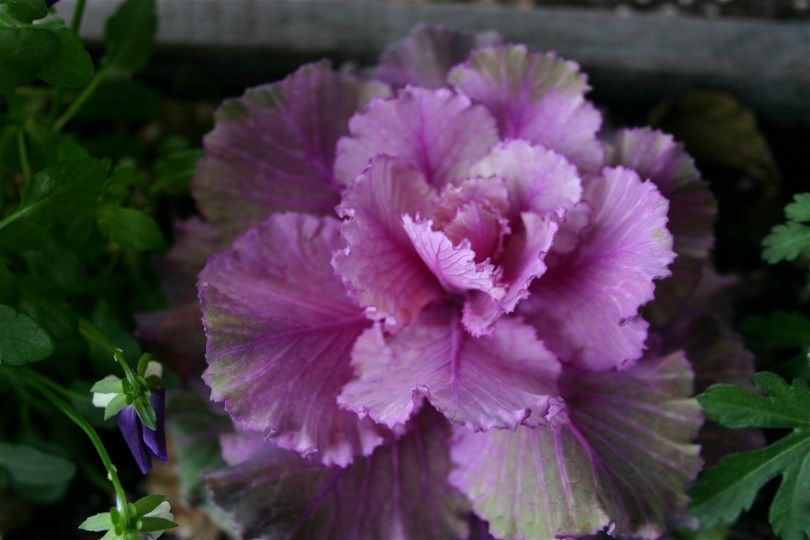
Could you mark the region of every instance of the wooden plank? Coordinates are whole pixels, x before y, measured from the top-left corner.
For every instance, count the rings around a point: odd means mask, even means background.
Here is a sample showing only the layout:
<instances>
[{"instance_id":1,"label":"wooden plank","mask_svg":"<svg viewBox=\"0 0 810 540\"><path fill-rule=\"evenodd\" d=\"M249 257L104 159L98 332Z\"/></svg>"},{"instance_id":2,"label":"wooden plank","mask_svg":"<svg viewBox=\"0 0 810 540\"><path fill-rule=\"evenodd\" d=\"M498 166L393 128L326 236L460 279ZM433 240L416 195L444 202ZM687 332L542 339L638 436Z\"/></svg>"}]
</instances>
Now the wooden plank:
<instances>
[{"instance_id":1,"label":"wooden plank","mask_svg":"<svg viewBox=\"0 0 810 540\"><path fill-rule=\"evenodd\" d=\"M618 91L633 91L635 83L662 90L683 84L719 86L735 91L774 119L795 120L797 115L810 123L810 24L806 21L783 22L745 19L710 19L649 13L626 15L583 9L541 8L524 9L510 6L363 0L158 0L160 23L158 41L161 46L201 47L224 52L231 47L267 55L269 50L371 61L387 43L406 34L416 22L442 22L456 28L479 30L495 29L511 41L525 43L538 50L554 50L596 72L600 79L606 76ZM90 40L100 40L104 21L120 0L89 0L83 35ZM60 11L70 12L76 0L63 0L58 4Z\"/></svg>"}]
</instances>

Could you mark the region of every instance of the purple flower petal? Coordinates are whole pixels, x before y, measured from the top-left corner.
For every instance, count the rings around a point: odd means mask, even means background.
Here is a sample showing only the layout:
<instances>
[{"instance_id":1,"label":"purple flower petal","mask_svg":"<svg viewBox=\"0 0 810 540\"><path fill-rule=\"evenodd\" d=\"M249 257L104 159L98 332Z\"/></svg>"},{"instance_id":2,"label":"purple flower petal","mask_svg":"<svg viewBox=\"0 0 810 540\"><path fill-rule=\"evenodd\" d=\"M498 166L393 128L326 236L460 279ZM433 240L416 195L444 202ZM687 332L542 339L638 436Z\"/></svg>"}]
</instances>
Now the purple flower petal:
<instances>
[{"instance_id":1,"label":"purple flower petal","mask_svg":"<svg viewBox=\"0 0 810 540\"><path fill-rule=\"evenodd\" d=\"M150 401L155 411L157 420L156 425L156 430L152 430L145 426L142 427L143 442L151 451L154 456L163 461L168 461L165 433L165 389L160 388L151 392Z\"/></svg>"},{"instance_id":2,"label":"purple flower petal","mask_svg":"<svg viewBox=\"0 0 810 540\"><path fill-rule=\"evenodd\" d=\"M348 118L374 95L388 95L388 88L380 83L363 82L332 70L328 61L303 66L284 81L251 89L242 98L226 101L217 112L215 128L205 138L205 156L199 164L192 185L192 192L203 214L209 221L222 229L236 233L263 220L272 212L295 211L317 214L330 214L339 200L339 188L332 173L336 141L347 132Z\"/></svg>"},{"instance_id":3,"label":"purple flower petal","mask_svg":"<svg viewBox=\"0 0 810 540\"><path fill-rule=\"evenodd\" d=\"M496 176L503 179L509 195L510 207L513 214L529 211L542 215L553 212L562 213L570 209L580 200L582 189L580 178L576 168L561 155L540 146L533 146L523 140L514 140L497 145L487 156L473 166L472 174L483 176Z\"/></svg>"},{"instance_id":4,"label":"purple flower petal","mask_svg":"<svg viewBox=\"0 0 810 540\"><path fill-rule=\"evenodd\" d=\"M689 444L702 422L700 405L693 399L686 399L693 393L691 372L682 352L663 357L643 360L627 371L593 373L567 371L561 381L571 423L531 430L521 426L515 433L499 429L480 434L457 428L452 451L454 467L449 480L469 497L477 514L489 521L491 533L502 538L551 538L586 535L611 527L611 534L645 538L658 538L663 531L668 518L687 505L685 489L701 468L698 446Z\"/></svg>"},{"instance_id":5,"label":"purple flower petal","mask_svg":"<svg viewBox=\"0 0 810 540\"><path fill-rule=\"evenodd\" d=\"M479 336L490 333L496 321L503 315L514 311L519 302L529 296L528 289L534 279L543 275L547 268L544 258L551 246L559 225L553 217L543 216L530 212L525 212L520 215L520 222L514 226L515 230L505 245L504 251L499 259L502 263L503 272L501 279L506 288L505 294L500 298L479 293L472 294L465 303L463 321L468 331L475 336Z\"/></svg>"},{"instance_id":6,"label":"purple flower petal","mask_svg":"<svg viewBox=\"0 0 810 540\"><path fill-rule=\"evenodd\" d=\"M478 103L483 103L497 119L503 139L524 139L534 144L540 144L560 153L578 166L591 171L596 170L602 165L603 151L595 135L601 127L601 114L583 97L588 88L586 78L575 63L561 60L551 53L543 54L530 52L523 45L507 45L481 49L473 53L469 60L451 71L447 78L457 90Z\"/></svg>"},{"instance_id":7,"label":"purple flower petal","mask_svg":"<svg viewBox=\"0 0 810 540\"><path fill-rule=\"evenodd\" d=\"M370 159L380 154L396 157L424 175L429 183L440 189L447 183L467 178L471 166L485 155L498 140L494 120L484 107L472 105L469 99L445 89L433 90L409 87L399 91L395 100L375 100L364 110L353 117L349 124L350 135L339 140L334 174L346 185L350 185L366 167Z\"/></svg>"},{"instance_id":8,"label":"purple flower petal","mask_svg":"<svg viewBox=\"0 0 810 540\"><path fill-rule=\"evenodd\" d=\"M468 290L478 290L499 298L503 295L503 289L497 285L499 274L490 262L476 262L476 254L472 249L470 241L466 239L455 245L444 232L433 230L433 220L415 220L409 215L404 215L403 226L419 256L446 290L451 293L462 293Z\"/></svg>"},{"instance_id":9,"label":"purple flower petal","mask_svg":"<svg viewBox=\"0 0 810 540\"><path fill-rule=\"evenodd\" d=\"M434 25L418 24L409 32L408 36L386 48L380 57L379 64L375 73L375 77L396 87L411 85L429 88L438 88L445 85L447 72L457 64L466 60L474 49L499 43L502 39L494 32L469 33L451 30L444 25L438 24Z\"/></svg>"},{"instance_id":10,"label":"purple flower petal","mask_svg":"<svg viewBox=\"0 0 810 540\"><path fill-rule=\"evenodd\" d=\"M537 338L533 329L516 319L502 319L491 335L475 339L465 332L454 309L439 306L425 311L419 320L392 336L385 336L378 325L368 330L359 337L351 358L359 377L345 386L338 399L342 405L391 427L405 423L425 398L449 419L476 430L495 428L513 428L522 423L532 426L544 425L550 397L556 394L556 380L560 367L556 359Z\"/></svg>"},{"instance_id":11,"label":"purple flower petal","mask_svg":"<svg viewBox=\"0 0 810 540\"><path fill-rule=\"evenodd\" d=\"M143 439L143 426L133 406L128 405L117 414L116 418L119 429L126 443L142 474L147 474L152 468L150 453Z\"/></svg>"},{"instance_id":12,"label":"purple flower petal","mask_svg":"<svg viewBox=\"0 0 810 540\"><path fill-rule=\"evenodd\" d=\"M661 283L656 290L656 298L649 310L656 324L663 324L673 316L696 287L701 276L701 270L714 241L713 228L717 212L716 202L692 161L680 144L667 134L645 128L620 130L615 134L607 159L609 163L634 169L642 179L649 179L657 185L663 196L670 201L668 228L674 237L674 250L678 257L672 267L672 277Z\"/></svg>"},{"instance_id":13,"label":"purple flower petal","mask_svg":"<svg viewBox=\"0 0 810 540\"><path fill-rule=\"evenodd\" d=\"M333 262L335 268L360 304L366 307L369 316L402 325L416 318L424 306L442 296L443 292L437 280L419 257L403 227L402 214L430 214L434 205L435 193L420 174L408 168L394 158L378 157L373 160L368 168L346 192L337 213L346 219L341 226L341 232L348 245L346 249L336 253Z\"/></svg>"},{"instance_id":14,"label":"purple flower petal","mask_svg":"<svg viewBox=\"0 0 810 540\"><path fill-rule=\"evenodd\" d=\"M469 506L460 494L446 482L450 467L447 443L450 433L446 420L427 407L409 424L407 433L398 440L376 449L371 456L358 459L346 468L327 467L302 459L297 454L266 446L263 454L243 464L209 474L206 479L215 504L232 516L241 537L305 539L318 538L396 540L406 538L437 540L466 537L468 530L465 514Z\"/></svg>"},{"instance_id":15,"label":"purple flower petal","mask_svg":"<svg viewBox=\"0 0 810 540\"><path fill-rule=\"evenodd\" d=\"M346 295L342 284L329 265L332 252L343 246L335 220L296 214L276 215L237 239L231 251L214 256L200 275L200 296L208 342L207 351L208 368L203 377L211 388L213 401L223 401L232 418L243 429L262 432L280 446L306 454L317 452L324 463L346 465L357 454L367 454L383 440L373 424L337 407L335 399L343 385L351 379L350 351L356 338L369 324L362 311Z\"/></svg>"},{"instance_id":16,"label":"purple flower petal","mask_svg":"<svg viewBox=\"0 0 810 540\"><path fill-rule=\"evenodd\" d=\"M647 323L637 316L639 307L653 298L654 280L669 276L668 265L673 261L672 238L666 228L668 204L651 182L642 182L633 171L621 168L603 170L603 177L594 178L586 184L583 198L592 210L591 220L582 234L582 242L570 253L549 264L549 270L532 284L530 298L521 304L521 311L537 328L541 338L561 359L589 369L602 370L626 366L641 356L647 334Z\"/></svg>"}]
</instances>

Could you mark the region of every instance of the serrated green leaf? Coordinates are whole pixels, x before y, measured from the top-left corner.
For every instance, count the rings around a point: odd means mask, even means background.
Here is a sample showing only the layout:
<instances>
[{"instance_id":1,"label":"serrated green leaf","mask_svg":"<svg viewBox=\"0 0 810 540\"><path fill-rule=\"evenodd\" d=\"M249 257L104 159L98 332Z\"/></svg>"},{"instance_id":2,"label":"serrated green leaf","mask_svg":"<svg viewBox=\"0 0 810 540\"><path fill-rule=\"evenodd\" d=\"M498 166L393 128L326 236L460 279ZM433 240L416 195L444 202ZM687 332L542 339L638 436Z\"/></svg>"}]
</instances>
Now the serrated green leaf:
<instances>
[{"instance_id":1,"label":"serrated green leaf","mask_svg":"<svg viewBox=\"0 0 810 540\"><path fill-rule=\"evenodd\" d=\"M160 504L166 500L166 497L162 495L149 495L140 499L134 503L138 516L143 516L155 509Z\"/></svg>"},{"instance_id":2,"label":"serrated green leaf","mask_svg":"<svg viewBox=\"0 0 810 540\"><path fill-rule=\"evenodd\" d=\"M749 509L759 489L769 480L810 452L810 433L795 432L765 448L753 451L730 454L722 458L718 465L705 469L690 492L692 503L689 513L699 519L703 525L710 526L716 524L733 522L743 510Z\"/></svg>"},{"instance_id":3,"label":"serrated green leaf","mask_svg":"<svg viewBox=\"0 0 810 540\"><path fill-rule=\"evenodd\" d=\"M803 222L810 221L810 193L796 194L793 201L786 206L785 210L785 214L788 219L794 221Z\"/></svg>"},{"instance_id":4,"label":"serrated green leaf","mask_svg":"<svg viewBox=\"0 0 810 540\"><path fill-rule=\"evenodd\" d=\"M806 537L810 539L810 451L795 461L792 466L785 469L780 487L774 498L769 514L769 520L775 532L783 540L802 540Z\"/></svg>"},{"instance_id":5,"label":"serrated green leaf","mask_svg":"<svg viewBox=\"0 0 810 540\"><path fill-rule=\"evenodd\" d=\"M58 51L60 46L59 38L55 34L48 30L31 26L10 26L4 25L4 21L0 18L0 90L11 88L25 82L35 79L40 71L47 65Z\"/></svg>"},{"instance_id":6,"label":"serrated green leaf","mask_svg":"<svg viewBox=\"0 0 810 540\"><path fill-rule=\"evenodd\" d=\"M791 387L775 374L759 373L755 377L755 383L770 395L756 394L736 386L725 384L718 384L710 387L697 398L705 410L706 417L728 427L735 428L751 427L772 428L796 428L810 425L810 390L798 380Z\"/></svg>"},{"instance_id":7,"label":"serrated green leaf","mask_svg":"<svg viewBox=\"0 0 810 540\"><path fill-rule=\"evenodd\" d=\"M797 347L801 348L810 346L810 318L800 313L794 312L777 312L767 317L751 317L743 321L741 329L746 336L753 342L762 346L779 347Z\"/></svg>"},{"instance_id":8,"label":"serrated green leaf","mask_svg":"<svg viewBox=\"0 0 810 540\"><path fill-rule=\"evenodd\" d=\"M107 22L105 33L106 53L103 62L112 71L124 74L134 74L145 68L152 54L154 46L154 36L157 26L154 0L126 0Z\"/></svg>"},{"instance_id":9,"label":"serrated green leaf","mask_svg":"<svg viewBox=\"0 0 810 540\"><path fill-rule=\"evenodd\" d=\"M126 397L122 394L116 394L112 399L107 405L104 411L104 420L108 420L112 418L120 412L127 405L126 401Z\"/></svg>"},{"instance_id":10,"label":"serrated green leaf","mask_svg":"<svg viewBox=\"0 0 810 540\"><path fill-rule=\"evenodd\" d=\"M97 216L99 229L104 236L123 247L137 252L162 249L165 245L163 236L158 225L150 216L139 210L112 205L108 205L99 209Z\"/></svg>"},{"instance_id":11,"label":"serrated green leaf","mask_svg":"<svg viewBox=\"0 0 810 540\"><path fill-rule=\"evenodd\" d=\"M0 443L0 465L9 471L15 488L28 499L38 503L49 503L57 501L61 498L75 474L75 465L61 457L46 453L29 446Z\"/></svg>"},{"instance_id":12,"label":"serrated green leaf","mask_svg":"<svg viewBox=\"0 0 810 540\"><path fill-rule=\"evenodd\" d=\"M113 375L109 375L104 378L96 382L91 388L91 392L96 393L123 393L123 381L118 377Z\"/></svg>"},{"instance_id":13,"label":"serrated green leaf","mask_svg":"<svg viewBox=\"0 0 810 540\"><path fill-rule=\"evenodd\" d=\"M142 532L150 532L166 530L174 528L177 526L174 522L163 518L153 517L143 517L141 520L141 527L138 529Z\"/></svg>"},{"instance_id":14,"label":"serrated green leaf","mask_svg":"<svg viewBox=\"0 0 810 540\"><path fill-rule=\"evenodd\" d=\"M58 51L39 73L37 77L54 86L70 89L81 89L89 83L94 73L94 67L92 61L81 40L70 28L65 27L60 19L54 19L41 26L50 29L59 40L60 46Z\"/></svg>"},{"instance_id":15,"label":"serrated green leaf","mask_svg":"<svg viewBox=\"0 0 810 540\"><path fill-rule=\"evenodd\" d=\"M0 365L20 365L45 359L53 353L54 347L49 335L27 315L19 313L9 306L0 305Z\"/></svg>"},{"instance_id":16,"label":"serrated green leaf","mask_svg":"<svg viewBox=\"0 0 810 540\"><path fill-rule=\"evenodd\" d=\"M4 6L9 14L17 20L24 23L30 23L36 20L46 17L48 13L48 9L44 0L1 0L0 6Z\"/></svg>"},{"instance_id":17,"label":"serrated green leaf","mask_svg":"<svg viewBox=\"0 0 810 540\"><path fill-rule=\"evenodd\" d=\"M800 256L810 257L810 227L796 222L791 221L783 225L778 225L772 229L763 241L763 257L768 263L773 264L785 260L790 261L795 259Z\"/></svg>"},{"instance_id":18,"label":"serrated green leaf","mask_svg":"<svg viewBox=\"0 0 810 540\"><path fill-rule=\"evenodd\" d=\"M98 532L110 530L113 526L110 513L108 511L103 513L99 513L89 517L82 522L78 528L84 530L94 532Z\"/></svg>"}]
</instances>

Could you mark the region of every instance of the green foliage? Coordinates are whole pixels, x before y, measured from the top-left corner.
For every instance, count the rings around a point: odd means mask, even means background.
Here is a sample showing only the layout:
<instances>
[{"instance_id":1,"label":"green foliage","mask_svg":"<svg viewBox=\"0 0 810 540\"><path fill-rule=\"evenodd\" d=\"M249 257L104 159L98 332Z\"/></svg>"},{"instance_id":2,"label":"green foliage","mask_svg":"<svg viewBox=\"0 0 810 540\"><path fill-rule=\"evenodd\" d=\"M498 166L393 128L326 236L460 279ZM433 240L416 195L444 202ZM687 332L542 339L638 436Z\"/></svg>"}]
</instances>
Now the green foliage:
<instances>
[{"instance_id":1,"label":"green foliage","mask_svg":"<svg viewBox=\"0 0 810 540\"><path fill-rule=\"evenodd\" d=\"M20 365L45 359L53 353L54 347L49 335L35 322L25 314L15 312L13 308L0 304L0 365Z\"/></svg>"},{"instance_id":2,"label":"green foliage","mask_svg":"<svg viewBox=\"0 0 810 540\"><path fill-rule=\"evenodd\" d=\"M15 445L0 442L0 469L4 469L9 472L14 486L20 493L33 502L44 504L52 503L61 499L75 474L76 468L72 463L61 457L43 452L35 448L19 444Z\"/></svg>"},{"instance_id":3,"label":"green foliage","mask_svg":"<svg viewBox=\"0 0 810 540\"><path fill-rule=\"evenodd\" d=\"M115 73L130 75L138 72L144 69L148 63L153 51L154 36L157 26L154 0L126 0L112 17L108 20L105 31L105 38L106 54L103 61L105 66Z\"/></svg>"},{"instance_id":4,"label":"green foliage","mask_svg":"<svg viewBox=\"0 0 810 540\"><path fill-rule=\"evenodd\" d=\"M107 205L99 209L97 216L99 230L105 237L119 245L137 252L163 249L165 244L158 224L147 214L139 210L112 205Z\"/></svg>"},{"instance_id":5,"label":"green foliage","mask_svg":"<svg viewBox=\"0 0 810 540\"><path fill-rule=\"evenodd\" d=\"M784 260L791 261L799 257L810 258L810 225L806 224L810 221L810 193L797 194L792 203L788 204L784 211L788 220L785 224L777 225L763 241L763 256L771 265Z\"/></svg>"},{"instance_id":6,"label":"green foliage","mask_svg":"<svg viewBox=\"0 0 810 540\"><path fill-rule=\"evenodd\" d=\"M741 511L750 508L757 493L765 483L777 476L782 476L782 482L771 506L769 518L774 531L785 540L802 540L810 535L810 490L806 489L810 482L810 389L804 380L795 380L791 386L775 374L764 372L755 375L754 382L764 394L758 394L730 385L713 385L698 398L705 410L707 418L731 428L755 427L792 429L791 433L765 448L727 455L715 466L705 470L690 493L694 500L689 513L699 518L704 525L733 522Z\"/></svg>"}]
</instances>

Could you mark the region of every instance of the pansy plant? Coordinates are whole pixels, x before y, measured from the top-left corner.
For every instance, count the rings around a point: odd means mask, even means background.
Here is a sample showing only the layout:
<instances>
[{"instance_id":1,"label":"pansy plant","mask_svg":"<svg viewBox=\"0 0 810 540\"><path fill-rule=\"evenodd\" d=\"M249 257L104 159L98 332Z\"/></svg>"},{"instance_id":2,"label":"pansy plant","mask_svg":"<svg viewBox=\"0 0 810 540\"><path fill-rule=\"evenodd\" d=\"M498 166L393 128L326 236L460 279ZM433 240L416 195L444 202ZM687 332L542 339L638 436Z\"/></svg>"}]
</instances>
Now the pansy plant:
<instances>
[{"instance_id":1,"label":"pansy plant","mask_svg":"<svg viewBox=\"0 0 810 540\"><path fill-rule=\"evenodd\" d=\"M281 82L255 88L221 106L191 187L205 221L188 222L172 256L190 262L219 247L199 275L198 287L207 342L205 381L233 419L235 432L222 438L224 457L231 467L208 476L214 501L229 513L245 538L464 538L475 519L488 522L489 533L498 538L577 537L600 532L656 538L689 501L684 492L702 465L694 439L703 419L692 393L693 372L686 354L657 337L695 288L712 243L713 200L690 159L669 136L646 128L603 132L601 112L586 98L587 80L576 64L486 35L472 36L424 25L386 51L372 79L335 71L325 62L306 65Z\"/></svg>"}]
</instances>

